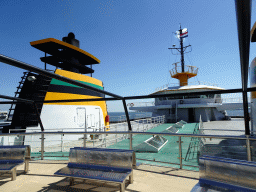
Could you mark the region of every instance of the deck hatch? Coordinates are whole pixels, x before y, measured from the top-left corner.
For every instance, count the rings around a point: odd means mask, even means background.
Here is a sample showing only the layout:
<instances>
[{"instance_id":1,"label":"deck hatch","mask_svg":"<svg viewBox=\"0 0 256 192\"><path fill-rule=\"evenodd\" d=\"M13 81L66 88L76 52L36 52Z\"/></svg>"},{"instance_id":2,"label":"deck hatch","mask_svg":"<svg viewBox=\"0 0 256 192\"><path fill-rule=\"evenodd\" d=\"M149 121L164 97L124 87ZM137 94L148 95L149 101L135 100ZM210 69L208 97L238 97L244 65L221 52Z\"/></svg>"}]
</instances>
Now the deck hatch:
<instances>
[{"instance_id":1,"label":"deck hatch","mask_svg":"<svg viewBox=\"0 0 256 192\"><path fill-rule=\"evenodd\" d=\"M162 149L168 141L167 139L161 136L153 136L142 143L133 148L134 151L137 152L152 152L156 153Z\"/></svg>"}]
</instances>

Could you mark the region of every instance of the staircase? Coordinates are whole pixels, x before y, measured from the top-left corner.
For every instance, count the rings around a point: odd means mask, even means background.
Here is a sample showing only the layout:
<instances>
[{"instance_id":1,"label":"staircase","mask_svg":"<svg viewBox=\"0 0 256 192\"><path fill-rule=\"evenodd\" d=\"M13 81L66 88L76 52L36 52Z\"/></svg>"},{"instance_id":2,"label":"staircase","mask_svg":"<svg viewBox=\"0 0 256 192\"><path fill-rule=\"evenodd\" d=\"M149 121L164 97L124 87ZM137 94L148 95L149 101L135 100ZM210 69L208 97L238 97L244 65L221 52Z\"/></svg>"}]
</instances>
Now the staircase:
<instances>
[{"instance_id":1,"label":"staircase","mask_svg":"<svg viewBox=\"0 0 256 192\"><path fill-rule=\"evenodd\" d=\"M17 87L17 91L15 92L15 96L13 97L17 97L17 94L18 96L20 92L27 77L27 74L30 72L23 72L23 76L21 77L21 81L19 82L19 86ZM12 117L15 109L16 104L12 103L10 108L9 111L7 121L11 121L12 120L11 115Z\"/></svg>"},{"instance_id":2,"label":"staircase","mask_svg":"<svg viewBox=\"0 0 256 192\"><path fill-rule=\"evenodd\" d=\"M197 156L198 154L200 141L199 138L192 137L189 145L187 153L185 159L185 161L191 160L193 159L197 159Z\"/></svg>"},{"instance_id":3,"label":"staircase","mask_svg":"<svg viewBox=\"0 0 256 192\"><path fill-rule=\"evenodd\" d=\"M24 74L15 93L15 97L36 101L44 101L47 91L51 81L51 78L46 77L41 75L39 75L29 72L24 72ZM2 132L9 132L9 129L26 129L26 127L31 126L38 126L38 117L36 112L35 105L30 103L18 103L17 105L13 104L9 110L9 114L8 119L12 121L11 125ZM43 103L37 103L37 108L39 115L41 114ZM35 80L28 80L28 78L26 78L31 76L35 76ZM11 120L10 115L12 115L12 119Z\"/></svg>"},{"instance_id":4,"label":"staircase","mask_svg":"<svg viewBox=\"0 0 256 192\"><path fill-rule=\"evenodd\" d=\"M199 148L201 144L201 142L202 142L200 138L196 137L191 137L191 141L190 141L188 149L185 157L185 161L191 160L194 159L198 159L198 154ZM193 134L199 134L199 123L198 126L194 128Z\"/></svg>"}]
</instances>

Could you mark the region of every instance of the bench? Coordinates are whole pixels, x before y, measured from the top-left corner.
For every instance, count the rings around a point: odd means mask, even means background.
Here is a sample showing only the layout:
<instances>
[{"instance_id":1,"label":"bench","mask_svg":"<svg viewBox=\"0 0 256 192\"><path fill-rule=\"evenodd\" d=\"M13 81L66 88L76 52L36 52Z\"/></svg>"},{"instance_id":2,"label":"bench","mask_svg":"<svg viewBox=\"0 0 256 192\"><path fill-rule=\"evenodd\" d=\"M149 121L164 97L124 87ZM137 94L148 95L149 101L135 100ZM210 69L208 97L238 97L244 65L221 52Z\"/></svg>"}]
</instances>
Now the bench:
<instances>
[{"instance_id":1,"label":"bench","mask_svg":"<svg viewBox=\"0 0 256 192\"><path fill-rule=\"evenodd\" d=\"M120 191L123 192L125 189L125 181L129 176L129 183L133 183L133 171L134 161L136 163L135 158L135 154L133 150L112 149L102 148L82 148L76 147L70 149L69 158L69 162L67 166L61 169L54 173L55 175L59 175L63 176L70 177L70 185L74 185L74 178L86 179L93 180L100 180L114 182L120 184Z\"/></svg>"},{"instance_id":2,"label":"bench","mask_svg":"<svg viewBox=\"0 0 256 192\"><path fill-rule=\"evenodd\" d=\"M204 191L207 189L211 189L217 191L256 191L256 182L255 184L256 176L256 162L226 158L219 157L213 156L206 156L206 155L199 158L199 173L200 177L199 182L191 191L195 192Z\"/></svg>"},{"instance_id":3,"label":"bench","mask_svg":"<svg viewBox=\"0 0 256 192\"><path fill-rule=\"evenodd\" d=\"M29 164L31 148L27 145L25 146L17 145L13 145L11 146L0 146L0 172L11 172L12 176L12 180L15 180L16 178L16 170L17 166L22 165L24 162L25 164L24 170L26 174L27 173L29 168Z\"/></svg>"}]
</instances>

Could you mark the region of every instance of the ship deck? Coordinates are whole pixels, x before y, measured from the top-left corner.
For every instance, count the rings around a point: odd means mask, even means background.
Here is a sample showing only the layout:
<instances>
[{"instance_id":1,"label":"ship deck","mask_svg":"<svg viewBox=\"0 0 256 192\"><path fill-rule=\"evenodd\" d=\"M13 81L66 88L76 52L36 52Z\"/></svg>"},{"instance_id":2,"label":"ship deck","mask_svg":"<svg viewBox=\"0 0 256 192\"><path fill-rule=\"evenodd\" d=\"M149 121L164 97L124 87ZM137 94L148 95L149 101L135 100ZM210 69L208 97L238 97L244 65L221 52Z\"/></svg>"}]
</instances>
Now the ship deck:
<instances>
[{"instance_id":1,"label":"ship deck","mask_svg":"<svg viewBox=\"0 0 256 192\"><path fill-rule=\"evenodd\" d=\"M0 191L17 192L41 191L58 192L70 191L105 192L110 192L119 191L119 185L109 182L93 181L79 179L75 180L75 186L69 186L69 179L64 177L54 176L53 174L58 170L66 166L69 161L36 160L38 161L31 161L29 167L29 171L26 175L24 172L24 168L22 165L17 168L17 177L15 181L11 181L11 173L0 175ZM182 170L169 167L163 167L148 165L141 165L136 169L134 171L134 184L126 184L126 191L135 192L149 192L164 191L189 192L198 182L199 176L199 172L187 170Z\"/></svg>"},{"instance_id":2,"label":"ship deck","mask_svg":"<svg viewBox=\"0 0 256 192\"><path fill-rule=\"evenodd\" d=\"M179 138L175 136L163 136L168 140L167 144L163 147L161 149L158 153L140 152L136 152L136 156L137 162L143 164L147 164L159 166L166 166L176 168L180 168L180 160L178 159L179 155L179 143L177 142ZM187 159L183 160L183 165L185 169L196 171L199 171L198 166L196 153L197 148L192 150L188 156L187 154L191 140L191 138L187 137L182 137L182 155L184 159L187 155ZM82 140L78 142L69 143L65 151L61 152L51 152L52 147L47 150L44 154L46 156L45 159L52 160L68 160L69 152L69 148L76 147L83 147L83 142ZM122 149L129 149L130 143L130 139L126 139L107 146L107 148ZM194 129L198 126L198 123L189 123L185 124L183 128L179 130L179 133L193 134ZM133 135L133 147L134 147L142 143L151 137L151 135ZM175 123L165 123L149 130L144 133L147 134L147 132L154 132L159 133L171 126ZM37 157L33 159L39 160L41 153L39 152L32 152L30 156ZM92 142L88 141L86 144L87 147L94 147ZM115 135L109 135L105 138L110 140L115 138ZM54 157L49 157L51 156L56 156ZM38 147L38 151L40 150Z\"/></svg>"},{"instance_id":3,"label":"ship deck","mask_svg":"<svg viewBox=\"0 0 256 192\"><path fill-rule=\"evenodd\" d=\"M136 153L136 158L139 159L146 159L151 161L139 160L137 160L137 162L151 164L151 165L170 166L175 168L179 168L179 165L169 164L170 163L174 163L179 164L179 145L177 142L179 138L175 136L164 136L168 141L166 145L157 153L139 152ZM198 126L198 123L187 123L189 124L185 124L183 128L179 130L178 134L179 133L189 134L193 134L194 129ZM151 137L153 136L149 135L136 135L134 136L133 137L133 147L137 146ZM125 149L129 149L129 139L124 140L112 145L108 147L110 148ZM182 140L182 151L183 157L184 159L187 153L191 139L192 138L183 137ZM163 131L174 124L175 123L165 123L147 131L145 132L154 132L159 133ZM190 154L190 159L185 161L183 165L187 165L198 166L196 155L194 154L194 157L192 157L193 154ZM196 167L187 167L187 166L184 168L196 171L200 170ZM162 162L167 162L165 163L160 163Z\"/></svg>"},{"instance_id":4,"label":"ship deck","mask_svg":"<svg viewBox=\"0 0 256 192\"><path fill-rule=\"evenodd\" d=\"M168 143L157 153L136 153L137 163L140 163L134 171L134 184L126 184L126 191L132 191L136 192L141 191L153 192L158 191L167 191L184 192L189 191L198 183L199 177L198 167L189 167L184 165L198 166L196 156L189 156L192 158L185 159L191 140L189 137L182 137L182 148L183 166L181 170L179 165L170 164L175 163L179 164L179 144L177 143L178 137L176 136L163 136L168 139ZM93 182L88 180L77 179L74 186L69 186L69 178L52 175L58 170L66 166L68 162L68 157L60 157L63 155L68 156L69 152L51 152L49 151L44 153L47 156L61 156L59 157L45 157L45 160L39 160L35 158L30 161L29 172L25 175L23 166L19 166L17 170L17 177L15 181L11 181L11 177L10 173L7 173L0 175L0 191L22 191L48 191L52 192L73 191L119 191L119 185L114 183L98 181ZM203 133L206 134L241 135L245 133L236 130L244 130L244 123L243 119L234 118L230 121L223 121L203 122ZM129 149L129 139L125 139L112 145L106 146L110 148ZM192 134L195 129L198 125L198 123L188 123L178 132ZM133 147L134 147L151 137L150 135L133 135ZM163 124L144 132L160 132L174 124ZM82 146L82 141L78 141L81 143L74 143L69 147ZM88 141L87 147L92 147ZM32 153L32 156L39 155L36 153ZM145 161L139 159L146 159L152 161ZM224 131L221 129L228 129L229 131ZM114 137L114 135L108 135L108 137ZM213 138L212 142L217 142ZM166 163L162 163L158 161L168 162ZM191 154L193 155L193 150Z\"/></svg>"}]
</instances>

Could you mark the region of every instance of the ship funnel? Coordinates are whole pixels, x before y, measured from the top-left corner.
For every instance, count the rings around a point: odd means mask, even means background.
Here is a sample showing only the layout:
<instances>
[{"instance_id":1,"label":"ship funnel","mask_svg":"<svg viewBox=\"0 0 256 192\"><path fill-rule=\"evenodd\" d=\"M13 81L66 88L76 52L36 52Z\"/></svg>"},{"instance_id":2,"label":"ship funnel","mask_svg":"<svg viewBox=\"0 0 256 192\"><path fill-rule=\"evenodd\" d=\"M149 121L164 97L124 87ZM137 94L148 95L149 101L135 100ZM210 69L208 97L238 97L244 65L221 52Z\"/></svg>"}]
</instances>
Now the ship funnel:
<instances>
[{"instance_id":1,"label":"ship funnel","mask_svg":"<svg viewBox=\"0 0 256 192\"><path fill-rule=\"evenodd\" d=\"M63 41L70 44L75 46L79 48L80 47L79 43L80 44L78 40L76 38L75 40L75 36L74 33L70 32L67 37L63 37L62 40Z\"/></svg>"}]
</instances>

